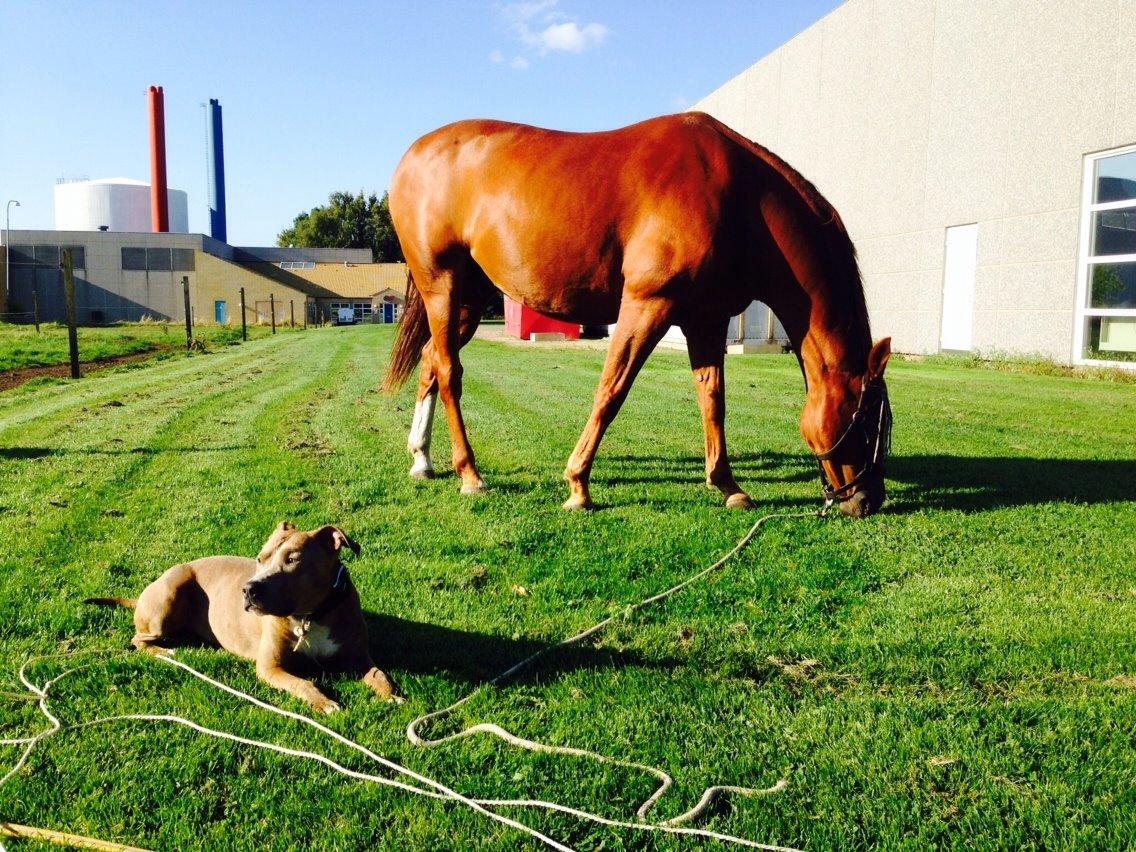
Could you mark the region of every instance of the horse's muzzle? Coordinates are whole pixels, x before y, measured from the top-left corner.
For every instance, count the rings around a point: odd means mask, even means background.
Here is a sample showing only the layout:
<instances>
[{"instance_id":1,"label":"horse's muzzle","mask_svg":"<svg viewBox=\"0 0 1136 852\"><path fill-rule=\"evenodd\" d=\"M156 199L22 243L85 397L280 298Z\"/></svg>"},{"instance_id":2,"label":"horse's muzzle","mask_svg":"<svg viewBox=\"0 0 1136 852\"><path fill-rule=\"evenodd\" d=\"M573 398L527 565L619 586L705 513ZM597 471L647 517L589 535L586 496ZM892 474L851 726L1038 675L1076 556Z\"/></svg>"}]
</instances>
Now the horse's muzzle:
<instances>
[{"instance_id":1,"label":"horse's muzzle","mask_svg":"<svg viewBox=\"0 0 1136 852\"><path fill-rule=\"evenodd\" d=\"M839 503L839 510L843 515L856 518L864 518L878 511L884 502L885 496L884 487L880 487L861 490L857 491L845 500Z\"/></svg>"}]
</instances>

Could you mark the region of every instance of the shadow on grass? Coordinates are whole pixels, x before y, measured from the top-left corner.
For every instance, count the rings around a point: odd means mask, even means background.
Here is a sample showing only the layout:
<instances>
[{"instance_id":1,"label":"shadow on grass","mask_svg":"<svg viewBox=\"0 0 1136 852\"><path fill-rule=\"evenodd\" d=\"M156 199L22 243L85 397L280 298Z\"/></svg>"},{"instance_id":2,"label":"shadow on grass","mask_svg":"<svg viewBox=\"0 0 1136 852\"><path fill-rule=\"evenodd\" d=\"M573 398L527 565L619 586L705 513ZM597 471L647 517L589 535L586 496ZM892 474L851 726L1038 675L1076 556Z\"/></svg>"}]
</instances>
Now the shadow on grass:
<instances>
[{"instance_id":1,"label":"shadow on grass","mask_svg":"<svg viewBox=\"0 0 1136 852\"><path fill-rule=\"evenodd\" d=\"M1046 459L1011 457L980 457L941 455L892 456L887 463L887 480L913 486L888 501L884 511L902 513L930 507L966 511L981 511L998 508L1059 502L1092 504L1132 500L1136 492L1136 460Z\"/></svg>"},{"instance_id":2,"label":"shadow on grass","mask_svg":"<svg viewBox=\"0 0 1136 852\"><path fill-rule=\"evenodd\" d=\"M377 665L387 671L425 674L444 673L454 680L475 684L486 682L517 663L552 643L527 639L512 639L413 621L368 611L364 613L372 654ZM680 665L676 659L648 660L633 652L599 649L584 645L555 651L511 679L509 683L523 683L542 680L576 669L639 667L672 669Z\"/></svg>"},{"instance_id":3,"label":"shadow on grass","mask_svg":"<svg viewBox=\"0 0 1136 852\"><path fill-rule=\"evenodd\" d=\"M1022 457L989 457L931 454L925 455L892 455L887 462L887 481L892 486L885 513L904 513L927 508L938 508L973 512L1005 507L1061 502L1093 504L1133 500L1136 495L1136 460L1048 459ZM730 460L738 482L760 501L762 482L816 482L816 466L810 455L767 452L734 456ZM672 456L648 455L611 456L610 460L639 471L603 476L601 470L593 481L598 485L688 482L702 484L702 458L688 454Z\"/></svg>"},{"instance_id":4,"label":"shadow on grass","mask_svg":"<svg viewBox=\"0 0 1136 852\"><path fill-rule=\"evenodd\" d=\"M87 448L69 449L38 447L0 447L0 460L5 459L15 460L40 458L49 456L75 454L80 455L155 455L167 453L192 453L231 452L252 449L252 444L240 445L210 446L179 446L156 449L148 447L98 448Z\"/></svg>"},{"instance_id":5,"label":"shadow on grass","mask_svg":"<svg viewBox=\"0 0 1136 852\"><path fill-rule=\"evenodd\" d=\"M684 454L670 456L654 455L624 455L600 456L598 460L600 467L595 481L615 485L660 482L688 482L702 484L704 480L704 456ZM805 482L817 478L816 468L810 457L771 452L730 455L730 464L736 478L782 482ZM602 468L605 461L640 469L635 473L619 473L604 477Z\"/></svg>"}]
</instances>

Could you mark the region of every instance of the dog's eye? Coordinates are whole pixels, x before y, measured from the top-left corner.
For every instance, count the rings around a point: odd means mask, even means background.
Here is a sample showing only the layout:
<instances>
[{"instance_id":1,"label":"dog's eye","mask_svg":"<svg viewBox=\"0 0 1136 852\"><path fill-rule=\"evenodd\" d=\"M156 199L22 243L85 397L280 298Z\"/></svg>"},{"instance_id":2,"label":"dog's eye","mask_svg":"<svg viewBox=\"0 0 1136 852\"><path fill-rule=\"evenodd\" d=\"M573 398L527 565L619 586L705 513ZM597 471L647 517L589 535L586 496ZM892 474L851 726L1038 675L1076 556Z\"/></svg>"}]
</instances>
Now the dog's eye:
<instances>
[{"instance_id":1,"label":"dog's eye","mask_svg":"<svg viewBox=\"0 0 1136 852\"><path fill-rule=\"evenodd\" d=\"M285 561L289 564L295 564L299 562L300 558L300 554L295 552L288 555Z\"/></svg>"}]
</instances>

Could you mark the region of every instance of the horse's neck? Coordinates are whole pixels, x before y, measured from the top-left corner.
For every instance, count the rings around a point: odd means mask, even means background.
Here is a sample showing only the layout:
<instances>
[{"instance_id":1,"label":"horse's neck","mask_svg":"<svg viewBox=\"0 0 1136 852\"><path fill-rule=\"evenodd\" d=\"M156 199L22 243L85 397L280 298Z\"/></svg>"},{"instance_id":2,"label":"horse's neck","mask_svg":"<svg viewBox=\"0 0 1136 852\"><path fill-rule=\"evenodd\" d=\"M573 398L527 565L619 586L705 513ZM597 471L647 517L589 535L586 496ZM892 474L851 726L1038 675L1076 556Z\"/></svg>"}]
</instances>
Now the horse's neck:
<instances>
[{"instance_id":1,"label":"horse's neck","mask_svg":"<svg viewBox=\"0 0 1136 852\"><path fill-rule=\"evenodd\" d=\"M783 294L782 307L772 306L778 315L801 362L807 385L811 388L821 385L820 377L827 371L838 370L855 374L864 372L871 341L866 318L858 306L853 293L831 305L832 295L821 296L808 293L800 284L795 284L791 293Z\"/></svg>"}]
</instances>

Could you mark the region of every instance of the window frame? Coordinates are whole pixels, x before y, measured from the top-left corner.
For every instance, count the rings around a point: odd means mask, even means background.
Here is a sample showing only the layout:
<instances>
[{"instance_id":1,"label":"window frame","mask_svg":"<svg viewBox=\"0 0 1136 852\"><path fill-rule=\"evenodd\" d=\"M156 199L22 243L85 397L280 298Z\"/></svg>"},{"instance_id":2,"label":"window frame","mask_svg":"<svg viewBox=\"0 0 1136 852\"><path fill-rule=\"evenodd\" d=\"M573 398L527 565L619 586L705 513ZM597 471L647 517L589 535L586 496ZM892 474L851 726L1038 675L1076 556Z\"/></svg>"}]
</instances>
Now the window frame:
<instances>
[{"instance_id":1,"label":"window frame","mask_svg":"<svg viewBox=\"0 0 1136 852\"><path fill-rule=\"evenodd\" d=\"M1100 203L1092 202L1096 185L1095 173L1097 163L1101 160L1117 156L1136 155L1136 143L1084 155L1080 233L1077 268L1076 298L1072 356L1073 364L1136 370L1136 361L1124 361L1085 357L1086 328L1091 317L1136 317L1136 308L1095 308L1090 306L1089 271L1094 264L1136 262L1136 253L1109 255L1094 255L1089 252L1093 242L1092 226L1094 213L1128 208L1136 211L1136 198Z\"/></svg>"}]
</instances>

